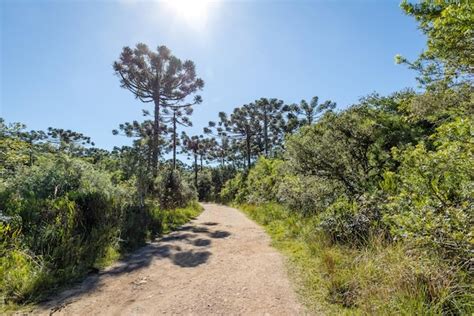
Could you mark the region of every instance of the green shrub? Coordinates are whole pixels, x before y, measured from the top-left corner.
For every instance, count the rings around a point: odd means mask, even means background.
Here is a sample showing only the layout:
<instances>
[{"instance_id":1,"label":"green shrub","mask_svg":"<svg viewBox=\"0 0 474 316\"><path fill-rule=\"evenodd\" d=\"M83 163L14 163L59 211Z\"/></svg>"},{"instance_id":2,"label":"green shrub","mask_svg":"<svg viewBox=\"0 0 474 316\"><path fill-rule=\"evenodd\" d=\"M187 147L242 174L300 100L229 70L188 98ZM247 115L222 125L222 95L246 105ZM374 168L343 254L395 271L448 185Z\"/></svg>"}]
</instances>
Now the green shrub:
<instances>
[{"instance_id":1,"label":"green shrub","mask_svg":"<svg viewBox=\"0 0 474 316\"><path fill-rule=\"evenodd\" d=\"M293 175L286 174L280 181L278 188L277 200L281 203L287 205L290 209L306 215L319 213L323 211L337 199L340 195L344 194L344 190L335 182L313 176Z\"/></svg>"},{"instance_id":2,"label":"green shrub","mask_svg":"<svg viewBox=\"0 0 474 316\"><path fill-rule=\"evenodd\" d=\"M227 181L224 186L220 194L221 200L226 203L231 202L243 203L246 199L248 195L247 176L244 172L238 172L235 177Z\"/></svg>"},{"instance_id":3,"label":"green shrub","mask_svg":"<svg viewBox=\"0 0 474 316\"><path fill-rule=\"evenodd\" d=\"M346 198L340 198L323 213L320 216L320 222L319 226L331 240L336 243L359 245L366 244L370 235L371 219L360 211L358 204L354 201L350 201Z\"/></svg>"},{"instance_id":4,"label":"green shrub","mask_svg":"<svg viewBox=\"0 0 474 316\"><path fill-rule=\"evenodd\" d=\"M229 165L224 165L209 169L211 173L212 190L210 199L214 201L220 201L221 199L220 193L222 190L226 182L231 179L236 175L236 169L232 165L228 166Z\"/></svg>"},{"instance_id":5,"label":"green shrub","mask_svg":"<svg viewBox=\"0 0 474 316\"><path fill-rule=\"evenodd\" d=\"M198 216L202 210L202 207L195 201L190 203L185 207L176 209L168 210L161 210L157 208L153 209L152 213L153 223L159 223L161 229L159 234L165 234L169 232L178 228L186 223L190 220Z\"/></svg>"},{"instance_id":6,"label":"green shrub","mask_svg":"<svg viewBox=\"0 0 474 316\"><path fill-rule=\"evenodd\" d=\"M98 170L91 164L77 158L47 155L38 158L36 164L30 168L20 168L14 176L7 179L0 193L0 208L7 218L19 218L16 239L8 238L3 231L4 254L0 269L6 271L9 282L1 285L1 291L5 293L7 302L18 302L36 298L40 295L45 295L60 284L84 275L105 257L109 255L111 247L117 249L122 224L124 207L131 197L122 186L112 184L109 174ZM11 265L17 261L18 265L12 270Z\"/></svg>"},{"instance_id":7,"label":"green shrub","mask_svg":"<svg viewBox=\"0 0 474 316\"><path fill-rule=\"evenodd\" d=\"M137 205L130 205L124 209L123 218L120 231L120 246L123 251L129 251L145 244L149 236L148 233L148 228L152 220L149 209L148 207L144 207ZM158 226L156 234L158 234L161 230L157 224L155 227Z\"/></svg>"},{"instance_id":8,"label":"green shrub","mask_svg":"<svg viewBox=\"0 0 474 316\"><path fill-rule=\"evenodd\" d=\"M184 207L192 201L196 199L196 194L184 179L180 171L165 167L155 181L155 191L162 209L170 209Z\"/></svg>"},{"instance_id":9,"label":"green shrub","mask_svg":"<svg viewBox=\"0 0 474 316\"><path fill-rule=\"evenodd\" d=\"M212 189L213 185L212 183L211 172L205 169L206 170L201 170L198 175L197 188L197 192L199 201L210 201L212 197Z\"/></svg>"},{"instance_id":10,"label":"green shrub","mask_svg":"<svg viewBox=\"0 0 474 316\"><path fill-rule=\"evenodd\" d=\"M253 203L259 203L276 201L278 185L281 178L281 172L280 170L283 164L283 161L276 159L268 159L264 157L261 157L250 171L248 175L247 182L249 187L247 201Z\"/></svg>"},{"instance_id":11,"label":"green shrub","mask_svg":"<svg viewBox=\"0 0 474 316\"><path fill-rule=\"evenodd\" d=\"M394 154L400 163L399 173L386 172L382 186L389 195L389 202L386 207L388 214L386 220L392 228L392 232L396 238L408 240L416 245L438 253L448 260L462 265L466 268L472 267L473 262L471 258L474 251L474 213L472 195L474 191L474 146L472 142L474 124L472 119L458 118L453 121L441 125L430 139L432 144L421 143L416 146L410 147L404 151L394 150Z\"/></svg>"},{"instance_id":12,"label":"green shrub","mask_svg":"<svg viewBox=\"0 0 474 316\"><path fill-rule=\"evenodd\" d=\"M161 207L152 199L140 204L136 184L132 178L128 182L111 183L112 175L81 159L64 156L46 155L38 158L34 166L19 168L16 174L0 183L0 268L0 293L5 299L6 304L34 301L47 295L65 283L81 278L90 271L104 266L117 259L121 254L142 245L148 240L181 225L198 214L200 210L199 205L191 202L195 200L195 195L182 179L180 173L172 171L162 174L157 183L163 183L165 191L159 191L161 203L168 206L168 211ZM179 205L182 209L172 210Z\"/></svg>"}]
</instances>

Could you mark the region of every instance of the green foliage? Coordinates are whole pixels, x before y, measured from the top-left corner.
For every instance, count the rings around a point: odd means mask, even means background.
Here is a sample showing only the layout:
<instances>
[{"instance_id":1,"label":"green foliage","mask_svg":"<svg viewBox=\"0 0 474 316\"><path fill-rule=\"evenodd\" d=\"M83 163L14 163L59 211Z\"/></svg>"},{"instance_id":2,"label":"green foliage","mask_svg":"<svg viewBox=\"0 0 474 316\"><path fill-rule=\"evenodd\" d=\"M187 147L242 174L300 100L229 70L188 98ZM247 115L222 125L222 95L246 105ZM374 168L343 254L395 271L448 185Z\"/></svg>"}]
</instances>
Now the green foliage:
<instances>
[{"instance_id":1,"label":"green foliage","mask_svg":"<svg viewBox=\"0 0 474 316\"><path fill-rule=\"evenodd\" d=\"M422 94L415 95L402 105L402 110L406 112L407 118L411 123L427 128L427 134L434 133L434 128L444 123L452 117L463 116L470 116L474 115L474 107L472 106L474 98L474 89L472 85L466 83L447 89L444 84L440 83L431 85L431 89Z\"/></svg>"},{"instance_id":2,"label":"green foliage","mask_svg":"<svg viewBox=\"0 0 474 316\"><path fill-rule=\"evenodd\" d=\"M306 126L286 139L283 160L260 158L247 173L241 173L227 182L221 192L222 199L237 203L251 203L255 205L244 207L249 216L266 227L278 245L300 264L308 296L327 300L331 311L336 304L335 313L388 314L470 314L474 307L472 292L472 262L474 227L472 196L474 179L474 126L472 118L472 85L465 83L453 86L440 83L421 94L408 90L385 97L374 94L362 99L360 104L338 113L328 112L320 117L313 125ZM323 283L324 289L317 289Z\"/></svg>"},{"instance_id":3,"label":"green foliage","mask_svg":"<svg viewBox=\"0 0 474 316\"><path fill-rule=\"evenodd\" d=\"M334 202L339 196L344 195L344 188L335 181L329 181L315 176L293 175L288 173L279 179L277 198L279 202L285 205L290 209L305 215L317 214L322 212Z\"/></svg>"},{"instance_id":4,"label":"green foliage","mask_svg":"<svg viewBox=\"0 0 474 316\"><path fill-rule=\"evenodd\" d=\"M236 175L236 170L233 166L229 166L223 165L224 166L215 167L210 169L211 175L211 179L212 187L210 195L210 199L214 201L220 201L220 194L226 182L231 179Z\"/></svg>"},{"instance_id":5,"label":"green foliage","mask_svg":"<svg viewBox=\"0 0 474 316\"><path fill-rule=\"evenodd\" d=\"M29 162L29 145L19 137L19 135L24 126L18 123L10 124L6 124L2 118L0 118L0 176L4 177L10 175L19 167L25 165Z\"/></svg>"},{"instance_id":6,"label":"green foliage","mask_svg":"<svg viewBox=\"0 0 474 316\"><path fill-rule=\"evenodd\" d=\"M0 175L4 175L13 173L15 169L19 167L27 164L29 160L28 151L28 147L26 143L20 140L12 138L0 138Z\"/></svg>"},{"instance_id":7,"label":"green foliage","mask_svg":"<svg viewBox=\"0 0 474 316\"><path fill-rule=\"evenodd\" d=\"M152 216L154 221L160 225L161 229L159 234L163 234L168 233L174 230L187 223L191 219L195 218L202 212L202 208L196 201L192 201L194 202L189 203L186 207L166 210L162 210L158 208L154 208L152 212Z\"/></svg>"},{"instance_id":8,"label":"green foliage","mask_svg":"<svg viewBox=\"0 0 474 316\"><path fill-rule=\"evenodd\" d=\"M250 171L248 175L247 182L249 194L246 201L253 203L259 203L275 201L277 196L278 182L281 175L280 169L283 163L281 160L273 159L273 160L261 157Z\"/></svg>"},{"instance_id":9,"label":"green foliage","mask_svg":"<svg viewBox=\"0 0 474 316\"><path fill-rule=\"evenodd\" d=\"M115 182L112 174L82 159L63 155L44 154L39 156L33 166L19 166L15 174L0 181L0 240L0 291L7 304L34 301L45 296L67 282L80 278L90 271L104 266L116 259L123 253L142 245L152 237L174 228L193 217L199 210L199 206L194 204L189 208L178 211L174 214L159 207L152 201L141 204L137 184L132 180ZM169 196L165 204L170 207L186 207L194 198L194 194L176 171L163 174L163 183L166 184ZM170 187L175 189L172 193Z\"/></svg>"},{"instance_id":10,"label":"green foliage","mask_svg":"<svg viewBox=\"0 0 474 316\"><path fill-rule=\"evenodd\" d=\"M474 215L472 201L472 192L474 192L474 146L472 142L474 127L473 119L466 118L457 118L451 122L441 125L429 140L431 145L421 143L402 152L395 150L394 153L400 163L400 167L398 173L387 172L382 186L390 195L388 204L389 214L386 219L393 224L393 233L400 238L409 239L419 245L440 253L449 260L463 264L472 265L469 258L474 250Z\"/></svg>"},{"instance_id":11,"label":"green foliage","mask_svg":"<svg viewBox=\"0 0 474 316\"><path fill-rule=\"evenodd\" d=\"M235 177L227 181L221 191L220 196L221 200L226 203L232 202L243 203L248 195L248 194L247 177L246 173L242 172L238 172Z\"/></svg>"},{"instance_id":12,"label":"green foliage","mask_svg":"<svg viewBox=\"0 0 474 316\"><path fill-rule=\"evenodd\" d=\"M211 200L212 188L213 184L212 183L211 172L208 170L201 170L198 176L197 189L198 197L200 201L209 201Z\"/></svg>"},{"instance_id":13,"label":"green foliage","mask_svg":"<svg viewBox=\"0 0 474 316\"><path fill-rule=\"evenodd\" d=\"M300 132L289 137L286 144L286 157L289 162L291 170L298 174L315 176L321 179L337 183L344 188L347 194L356 195L376 187L381 178L380 170L391 167L391 162L388 150L392 147L411 140L411 134L405 131L406 127L397 120L396 115L384 110L378 109L369 104L352 107L339 114L329 113L322 118L317 124L303 128ZM369 101L378 103L384 101L377 99ZM392 130L388 135L387 130Z\"/></svg>"},{"instance_id":14,"label":"green foliage","mask_svg":"<svg viewBox=\"0 0 474 316\"><path fill-rule=\"evenodd\" d=\"M326 209L320 216L320 221L319 226L325 234L334 243L340 243L346 245L360 246L367 245L373 235L382 235L384 231L380 224L381 214L373 202L366 206L362 202L350 201L346 198L339 198Z\"/></svg>"},{"instance_id":15,"label":"green foliage","mask_svg":"<svg viewBox=\"0 0 474 316\"><path fill-rule=\"evenodd\" d=\"M459 71L467 73L472 75L474 70L474 33L472 25L474 24L474 10L471 1L423 0L416 4L404 0L401 6L405 13L414 17L419 23L419 27L427 36L427 50L422 54L421 59L433 60L438 59L442 61L445 65L447 74L452 75Z\"/></svg>"},{"instance_id":16,"label":"green foliage","mask_svg":"<svg viewBox=\"0 0 474 316\"><path fill-rule=\"evenodd\" d=\"M262 98L235 108L229 115L224 112L219 112L219 122L209 122L209 126L204 128L204 133L214 136L213 152L210 157L217 160L223 164L227 161L237 166L245 166L249 169L254 161L260 156L271 157L280 157L284 149L285 136L294 132L302 125L311 125L323 113L331 112L335 107L335 103L330 100L318 105L318 97L314 97L309 104L303 100L298 104L289 105L275 98Z\"/></svg>"},{"instance_id":17,"label":"green foliage","mask_svg":"<svg viewBox=\"0 0 474 316\"><path fill-rule=\"evenodd\" d=\"M164 168L155 181L155 189L161 208L165 209L182 208L192 201L196 199L196 195L187 182L183 178L179 170L171 168Z\"/></svg>"},{"instance_id":18,"label":"green foliage","mask_svg":"<svg viewBox=\"0 0 474 316\"><path fill-rule=\"evenodd\" d=\"M107 174L101 173L88 164L80 160L61 156L56 159L52 156L47 156L38 160L37 164L30 168L22 168L11 178L7 179L6 185L1 194L0 207L8 218L21 218L21 224L18 229L18 241L13 244L13 240L7 241L9 250L3 263L6 267L13 260L20 260L19 271L9 269L9 275L23 274L29 271L35 275L40 273L35 271L39 269L48 276L46 283L42 281L34 286L12 283L25 290L7 293L7 299L17 301L32 297L38 291L47 289L51 283L59 283L63 280L75 278L88 271L99 258L103 257L106 249L110 245L116 243L120 226L122 199L127 197L120 189L113 186ZM18 242L22 246L13 247ZM25 258L24 253L30 253ZM31 280L37 280L33 275Z\"/></svg>"}]
</instances>

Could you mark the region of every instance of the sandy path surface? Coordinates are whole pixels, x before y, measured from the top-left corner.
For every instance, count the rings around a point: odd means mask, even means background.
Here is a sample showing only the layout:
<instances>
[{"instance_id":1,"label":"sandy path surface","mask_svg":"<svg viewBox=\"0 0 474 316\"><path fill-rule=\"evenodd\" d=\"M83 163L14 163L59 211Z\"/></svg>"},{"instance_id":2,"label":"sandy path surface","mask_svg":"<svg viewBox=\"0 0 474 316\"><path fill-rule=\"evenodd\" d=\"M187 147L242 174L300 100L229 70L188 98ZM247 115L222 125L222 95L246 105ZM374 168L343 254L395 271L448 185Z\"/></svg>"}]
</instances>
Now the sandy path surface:
<instances>
[{"instance_id":1,"label":"sandy path surface","mask_svg":"<svg viewBox=\"0 0 474 316\"><path fill-rule=\"evenodd\" d=\"M47 303L36 312L42 314L87 315L158 315L162 314L209 315L292 315L304 313L298 301L285 271L284 258L269 245L270 239L259 226L233 208L212 204L203 204L205 210L199 217L180 229L140 249L127 259L95 275L90 276L81 284L61 294L53 301Z\"/></svg>"}]
</instances>

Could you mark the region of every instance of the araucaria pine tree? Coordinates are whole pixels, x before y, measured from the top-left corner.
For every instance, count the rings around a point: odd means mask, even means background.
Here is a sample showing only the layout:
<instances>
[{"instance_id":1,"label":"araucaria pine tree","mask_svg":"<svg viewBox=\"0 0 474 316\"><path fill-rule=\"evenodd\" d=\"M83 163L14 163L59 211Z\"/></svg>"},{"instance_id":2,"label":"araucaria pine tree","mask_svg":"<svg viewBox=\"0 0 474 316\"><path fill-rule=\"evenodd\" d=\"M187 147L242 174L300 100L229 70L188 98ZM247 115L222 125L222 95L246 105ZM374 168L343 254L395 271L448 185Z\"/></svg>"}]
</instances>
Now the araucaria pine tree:
<instances>
[{"instance_id":1,"label":"araucaria pine tree","mask_svg":"<svg viewBox=\"0 0 474 316\"><path fill-rule=\"evenodd\" d=\"M140 43L133 49L129 47L124 47L118 61L114 62L113 67L120 80L122 87L127 89L133 93L137 99L145 103L149 103L153 102L154 106L153 134L152 137L152 164L153 174L157 175L158 159L160 152L160 122L161 110L169 108L185 108L202 102L202 98L196 94L192 100L188 100L188 97L194 94L204 86L204 81L197 77L194 63L189 60L183 62L179 59L171 54L171 51L165 46L159 46L156 52L149 49L147 45Z\"/></svg>"}]
</instances>

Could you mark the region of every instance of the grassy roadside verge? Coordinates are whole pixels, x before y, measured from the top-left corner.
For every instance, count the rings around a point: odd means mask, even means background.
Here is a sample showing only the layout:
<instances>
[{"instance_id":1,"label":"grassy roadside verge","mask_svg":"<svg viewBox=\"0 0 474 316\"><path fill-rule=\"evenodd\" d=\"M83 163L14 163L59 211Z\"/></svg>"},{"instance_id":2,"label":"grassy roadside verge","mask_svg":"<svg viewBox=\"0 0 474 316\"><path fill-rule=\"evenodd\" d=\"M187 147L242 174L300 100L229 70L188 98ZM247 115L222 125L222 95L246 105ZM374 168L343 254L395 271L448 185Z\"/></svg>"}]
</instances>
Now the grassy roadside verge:
<instances>
[{"instance_id":1,"label":"grassy roadside verge","mask_svg":"<svg viewBox=\"0 0 474 316\"><path fill-rule=\"evenodd\" d=\"M331 306L325 299L327 292L324 279L320 269L321 259L312 253L307 241L301 237L302 232L296 232L303 227L307 227L311 224L296 216L292 216L281 207L275 204L257 205L242 204L234 206L245 213L247 216L262 226L272 239L272 245L286 256L289 261L289 271L292 278L296 282L298 294L310 312L329 314L335 314L344 311L337 306Z\"/></svg>"},{"instance_id":2,"label":"grassy roadside verge","mask_svg":"<svg viewBox=\"0 0 474 316\"><path fill-rule=\"evenodd\" d=\"M163 235L170 233L198 216L203 210L202 206L197 202L195 201L186 206L187 207L168 210L162 210L158 208L150 210L151 224L152 228L148 233L147 231L146 241L150 241ZM118 248L114 247L110 247L105 256L95 263L94 268L101 269L106 267L142 246L144 244L140 244L124 252L120 252Z\"/></svg>"},{"instance_id":3,"label":"grassy roadside verge","mask_svg":"<svg viewBox=\"0 0 474 316\"><path fill-rule=\"evenodd\" d=\"M399 244L386 244L381 240L373 239L365 248L354 248L332 244L316 229L317 218L306 218L294 213L289 212L283 207L277 204L253 205L235 205L250 218L263 226L272 239L273 246L287 256L290 262L290 272L298 286L298 291L304 303L311 312L333 315L365 315L369 314L386 315L437 315L446 314L446 310L464 310L467 316L472 310L472 297L466 287L470 287L467 277L451 269L435 259L412 252Z\"/></svg>"},{"instance_id":4,"label":"grassy roadside verge","mask_svg":"<svg viewBox=\"0 0 474 316\"><path fill-rule=\"evenodd\" d=\"M161 211L159 215L163 224L162 229L161 235L166 234L170 232L175 230L186 223L200 215L203 210L203 208L198 202L194 202L184 208L180 208L172 210L167 210Z\"/></svg>"},{"instance_id":5,"label":"grassy roadside verge","mask_svg":"<svg viewBox=\"0 0 474 316\"><path fill-rule=\"evenodd\" d=\"M40 270L41 278L32 278L33 275L28 267L21 269L13 269L0 271L4 277L0 284L0 294L5 293L8 287L15 287L29 292L30 298L22 304L14 303L2 304L2 298L0 295L0 314L10 314L30 311L36 303L69 287L74 283L82 281L89 271L99 270L104 268L123 258L138 248L144 245L144 243L137 244L133 247L125 250L117 243L116 244L108 246L103 255L96 260L92 266L83 268L70 278L66 279L56 279L54 276L55 271L49 271L44 268ZM162 210L155 208L150 211L151 231L147 231L146 238L146 242L175 230L198 216L204 210L198 202L192 202L187 207L170 210ZM23 264L22 263L13 261L10 266ZM48 289L41 282L50 286Z\"/></svg>"}]
</instances>

